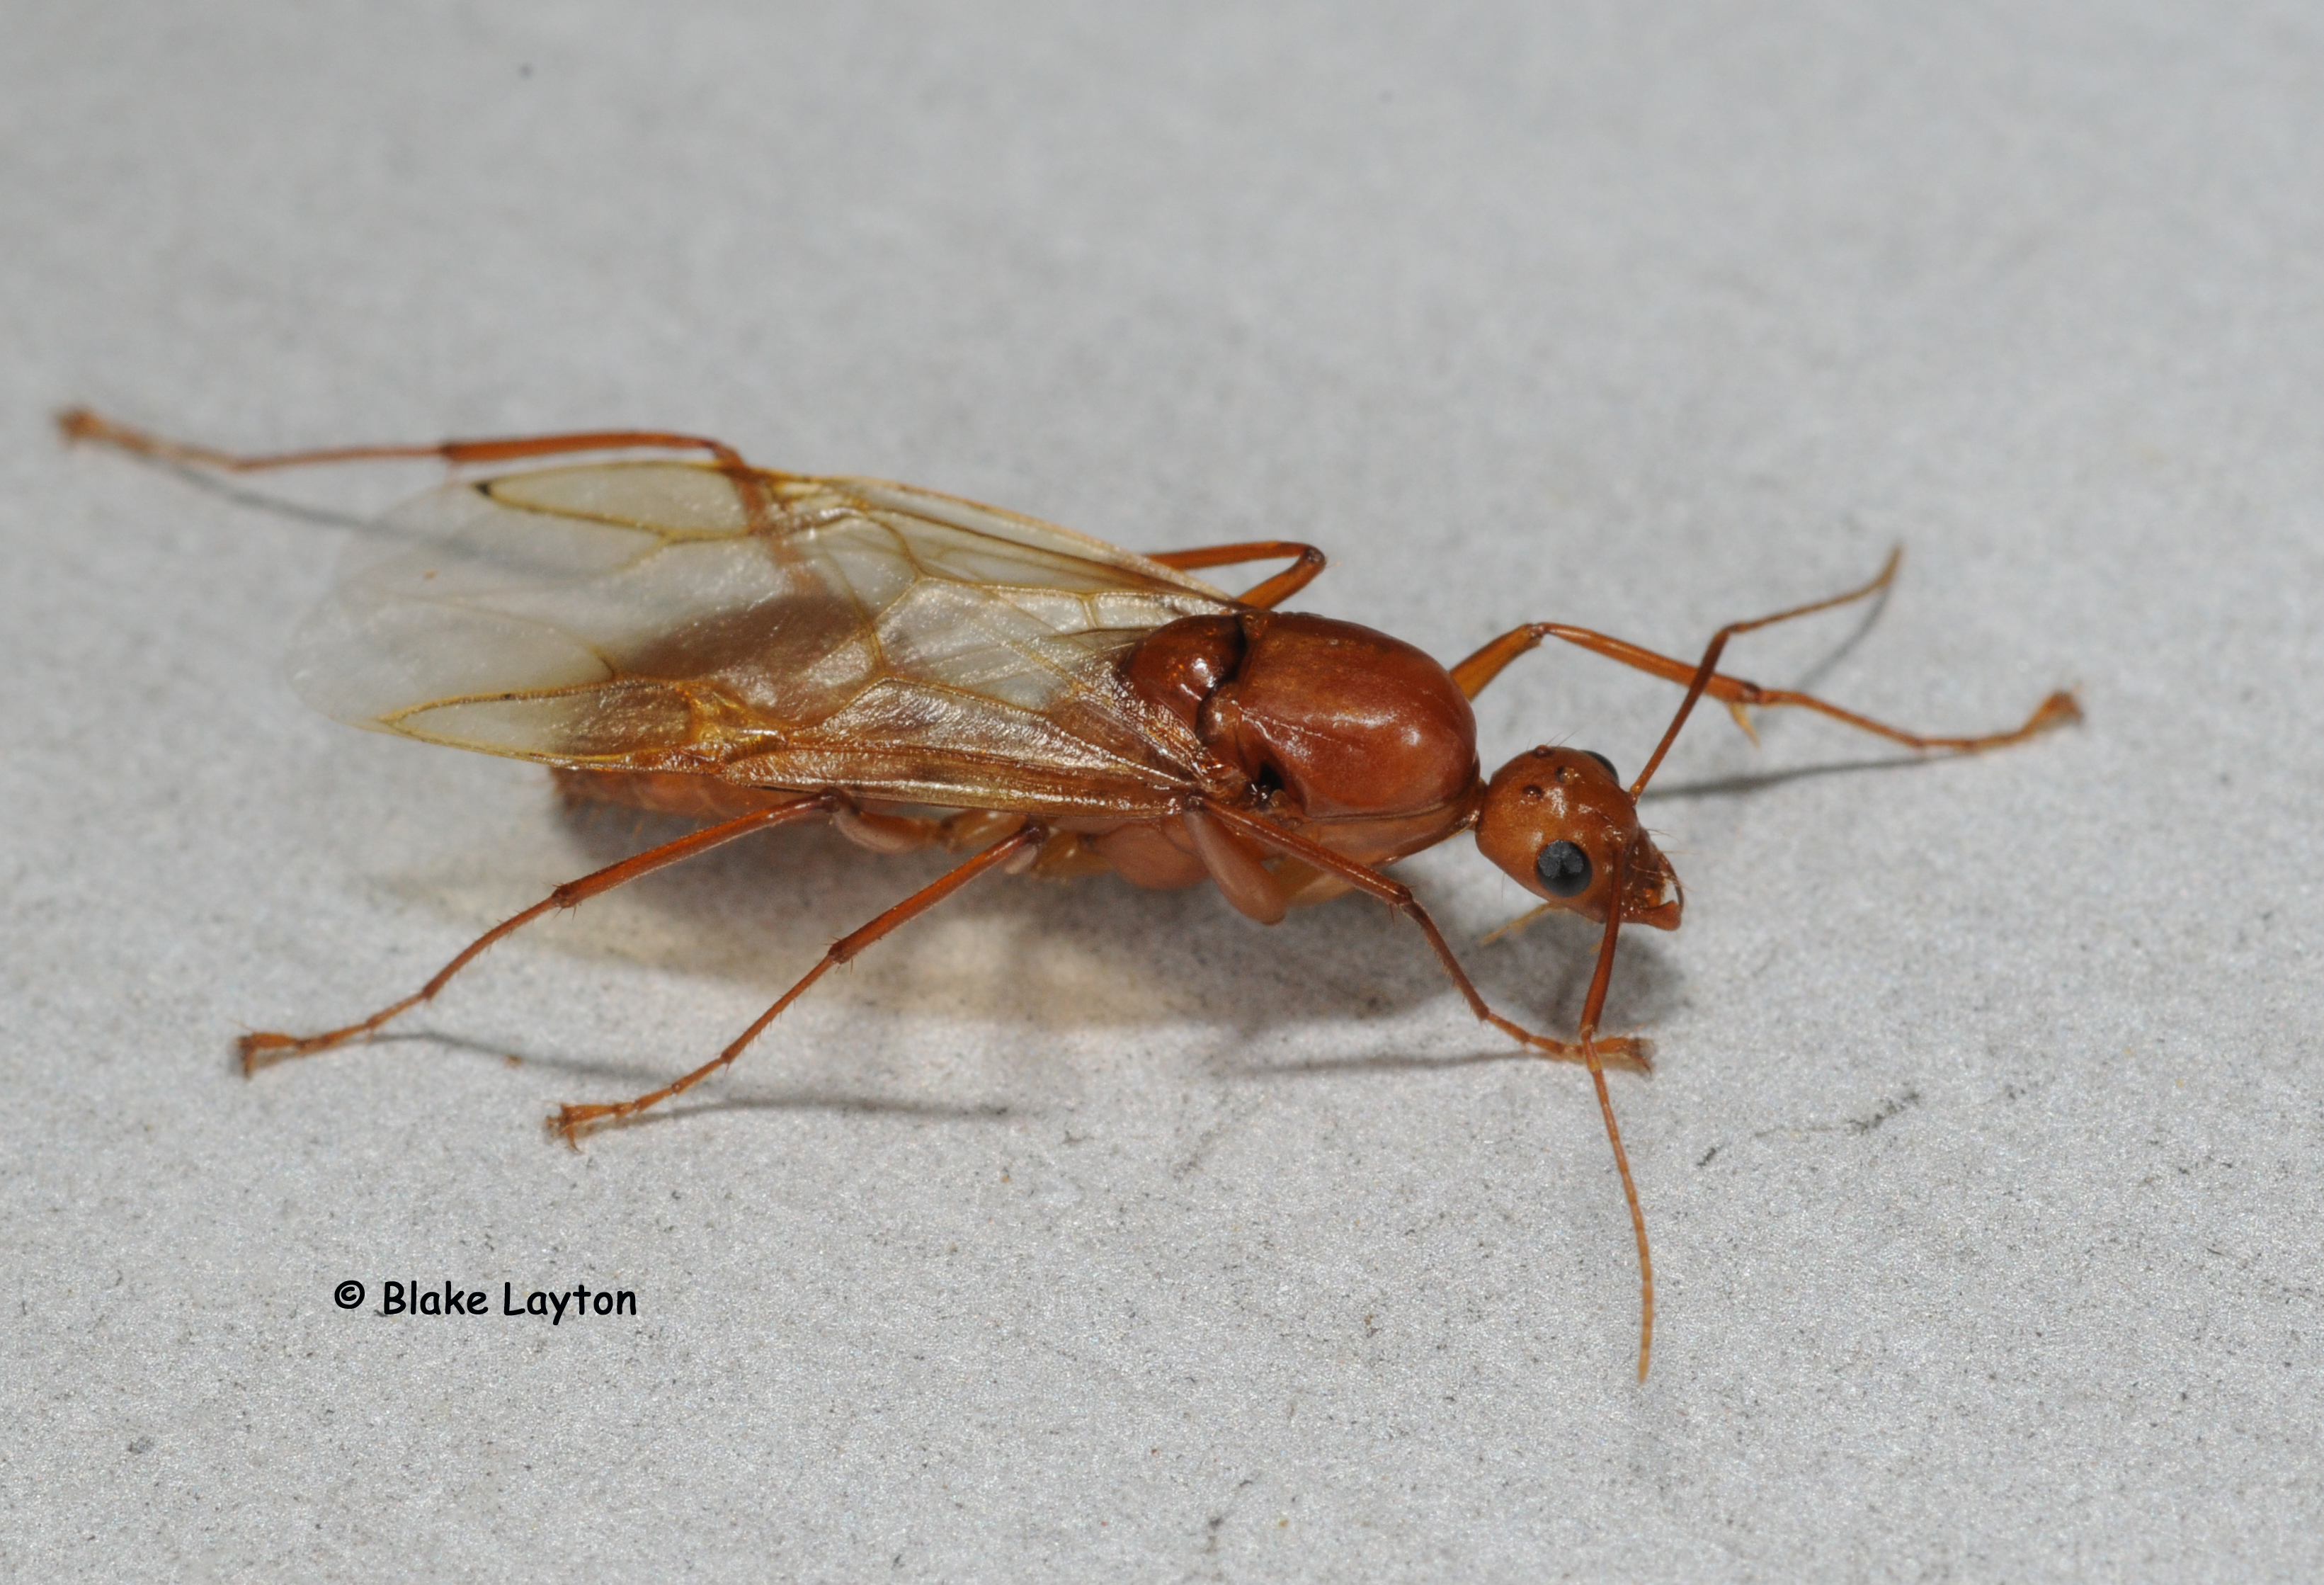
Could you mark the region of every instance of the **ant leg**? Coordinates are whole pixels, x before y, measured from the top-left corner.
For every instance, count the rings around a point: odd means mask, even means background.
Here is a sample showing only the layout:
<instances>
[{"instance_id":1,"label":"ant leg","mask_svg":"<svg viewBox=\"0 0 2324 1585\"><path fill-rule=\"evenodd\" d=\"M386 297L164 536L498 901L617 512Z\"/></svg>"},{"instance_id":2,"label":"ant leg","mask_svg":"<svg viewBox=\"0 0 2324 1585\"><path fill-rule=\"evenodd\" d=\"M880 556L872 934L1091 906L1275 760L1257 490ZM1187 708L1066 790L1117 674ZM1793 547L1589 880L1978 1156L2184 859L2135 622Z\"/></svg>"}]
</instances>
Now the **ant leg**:
<instances>
[{"instance_id":1,"label":"ant leg","mask_svg":"<svg viewBox=\"0 0 2324 1585\"><path fill-rule=\"evenodd\" d=\"M732 1063L770 1024L832 967L846 963L894 929L937 904L987 871L1028 858L1036 852L1046 834L1041 828L1028 825L982 852L830 946L823 957L715 1058L669 1084L621 1103L566 1104L548 1121L550 1129L577 1148L579 1134L595 1124L624 1120L689 1089Z\"/></svg>"},{"instance_id":2,"label":"ant leg","mask_svg":"<svg viewBox=\"0 0 2324 1585\"><path fill-rule=\"evenodd\" d=\"M961 852L982 847L1016 833L1027 821L1023 815L997 810L967 809L936 822L937 838L948 851Z\"/></svg>"},{"instance_id":3,"label":"ant leg","mask_svg":"<svg viewBox=\"0 0 2324 1585\"><path fill-rule=\"evenodd\" d=\"M2079 706L2070 691L2052 693L2023 724L2009 731L1969 736L1939 736L1910 733L1857 714L1803 692L1769 688L1712 670L1702 692L1727 705L1748 733L1747 707L1797 706L1915 750L1969 753L2010 745L2080 717ZM1545 622L1517 629L1490 642L1451 669L1454 681L1473 699L1508 663L1553 637L1670 681L1686 685L1694 682L1698 666L1589 629ZM1712 642L1716 651L1732 636L1867 598L1889 586L1902 552L1893 552L1879 576L1864 586L1843 594L1723 628Z\"/></svg>"},{"instance_id":4,"label":"ant leg","mask_svg":"<svg viewBox=\"0 0 2324 1585\"><path fill-rule=\"evenodd\" d=\"M842 799L833 811L833 824L841 834L858 846L885 855L916 851L944 840L946 822L934 817L905 816L864 808L852 800Z\"/></svg>"},{"instance_id":5,"label":"ant leg","mask_svg":"<svg viewBox=\"0 0 2324 1585\"><path fill-rule=\"evenodd\" d=\"M1240 604L1259 609L1270 609L1305 586L1323 570L1327 562L1323 551L1313 546L1296 542L1260 541L1151 554L1147 558L1175 570L1190 571L1279 558L1291 558L1294 564L1236 597Z\"/></svg>"},{"instance_id":6,"label":"ant leg","mask_svg":"<svg viewBox=\"0 0 2324 1585\"><path fill-rule=\"evenodd\" d=\"M1204 807L1221 824L1323 872L1332 874L1410 917L1420 927L1448 975L1477 1018L1504 1032L1536 1053L1555 1060L1587 1063L1586 1045L1592 1040L1599 1056L1607 1065L1649 1072L1652 1043L1642 1037L1594 1037L1594 1030L1584 1042L1566 1042L1536 1033L1494 1011L1466 973L1431 917L1408 887L1364 864L1275 825L1207 799Z\"/></svg>"},{"instance_id":7,"label":"ant leg","mask_svg":"<svg viewBox=\"0 0 2324 1585\"><path fill-rule=\"evenodd\" d=\"M832 823L841 834L862 848L883 854L897 854L938 844L954 852L981 848L1016 833L1027 824L1025 815L971 808L945 817L896 814L892 807L873 807L843 798L833 811Z\"/></svg>"},{"instance_id":8,"label":"ant leg","mask_svg":"<svg viewBox=\"0 0 2324 1585\"><path fill-rule=\"evenodd\" d=\"M67 443L93 442L155 459L239 473L353 462L437 457L453 465L510 460L570 453L638 448L696 449L708 453L722 465L743 471L749 466L733 448L715 439L669 432L641 430L581 431L533 437L455 440L433 443L374 445L258 454L235 453L170 439L107 419L85 407L60 410L55 419Z\"/></svg>"},{"instance_id":9,"label":"ant leg","mask_svg":"<svg viewBox=\"0 0 2324 1585\"><path fill-rule=\"evenodd\" d=\"M733 447L715 439L672 432L624 429L574 432L531 437L450 440L438 443L373 445L245 455L172 440L107 419L87 408L74 407L58 412L54 419L67 444L89 441L161 461L238 473L345 463L436 457L452 465L512 461L561 455L643 448L705 451L733 484L755 530L770 521L771 504L762 477Z\"/></svg>"},{"instance_id":10,"label":"ant leg","mask_svg":"<svg viewBox=\"0 0 2324 1585\"><path fill-rule=\"evenodd\" d=\"M817 795L757 811L694 833L557 888L546 899L493 927L466 947L419 991L357 1023L313 1036L297 1037L273 1032L246 1033L237 1044L245 1076L274 1063L319 1051L373 1033L392 1018L437 995L456 974L498 940L553 909L572 908L589 898L745 835L795 820L828 813L834 805L828 795Z\"/></svg>"}]
</instances>

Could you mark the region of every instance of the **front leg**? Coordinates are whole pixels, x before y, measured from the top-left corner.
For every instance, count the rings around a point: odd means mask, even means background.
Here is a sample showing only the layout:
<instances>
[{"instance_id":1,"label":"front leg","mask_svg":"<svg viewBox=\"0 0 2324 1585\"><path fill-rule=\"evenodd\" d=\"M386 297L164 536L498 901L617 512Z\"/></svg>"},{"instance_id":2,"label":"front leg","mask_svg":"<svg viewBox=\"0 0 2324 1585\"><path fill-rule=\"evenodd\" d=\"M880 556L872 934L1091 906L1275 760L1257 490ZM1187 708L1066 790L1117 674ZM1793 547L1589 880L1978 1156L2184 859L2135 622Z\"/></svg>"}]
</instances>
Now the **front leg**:
<instances>
[{"instance_id":1,"label":"front leg","mask_svg":"<svg viewBox=\"0 0 2324 1585\"><path fill-rule=\"evenodd\" d=\"M1467 974L1432 917L1409 888L1370 867L1275 825L1215 802L1205 800L1206 813L1240 834L1319 871L1334 875L1408 917L1420 927L1448 975L1477 1018L1511 1037L1535 1053L1552 1059L1590 1065L1589 1046L1593 1044L1599 1064L1643 1073L1651 1071L1652 1041L1637 1036L1598 1037L1585 1030L1582 1040L1568 1042L1537 1033L1493 1010Z\"/></svg>"}]
</instances>

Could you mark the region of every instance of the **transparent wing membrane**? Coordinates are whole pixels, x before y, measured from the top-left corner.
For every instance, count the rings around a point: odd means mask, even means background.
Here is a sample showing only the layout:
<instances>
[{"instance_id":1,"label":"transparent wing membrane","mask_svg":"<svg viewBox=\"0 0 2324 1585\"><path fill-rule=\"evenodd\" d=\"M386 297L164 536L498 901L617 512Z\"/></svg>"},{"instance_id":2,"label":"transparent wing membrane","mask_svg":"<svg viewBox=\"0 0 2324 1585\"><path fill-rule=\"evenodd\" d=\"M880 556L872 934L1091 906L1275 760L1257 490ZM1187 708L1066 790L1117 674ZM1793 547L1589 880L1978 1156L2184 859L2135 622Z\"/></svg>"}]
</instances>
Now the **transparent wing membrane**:
<instances>
[{"instance_id":1,"label":"transparent wing membrane","mask_svg":"<svg viewBox=\"0 0 2324 1585\"><path fill-rule=\"evenodd\" d=\"M1079 808L1096 797L1151 803L1186 785L1185 745L1118 682L1118 659L1154 629L1181 616L1231 610L1231 597L1189 576L1063 529L930 493L862 481L761 475L773 511L757 530L732 480L715 465L653 462L542 470L439 490L401 509L393 521L425 542L347 580L309 620L293 648L292 679L304 698L341 721L445 744L576 767L683 766L761 786L839 787L959 806Z\"/></svg>"}]
</instances>

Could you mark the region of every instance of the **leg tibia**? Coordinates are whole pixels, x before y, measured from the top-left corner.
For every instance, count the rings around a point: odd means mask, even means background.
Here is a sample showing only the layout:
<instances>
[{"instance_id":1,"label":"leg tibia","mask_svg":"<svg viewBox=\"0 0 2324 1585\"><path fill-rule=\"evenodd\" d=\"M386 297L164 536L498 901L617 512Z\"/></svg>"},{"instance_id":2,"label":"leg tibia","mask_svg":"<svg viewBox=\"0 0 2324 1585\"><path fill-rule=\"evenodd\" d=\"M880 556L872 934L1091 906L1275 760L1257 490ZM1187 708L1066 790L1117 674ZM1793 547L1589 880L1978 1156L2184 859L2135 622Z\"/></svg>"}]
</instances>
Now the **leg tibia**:
<instances>
[{"instance_id":1,"label":"leg tibia","mask_svg":"<svg viewBox=\"0 0 2324 1585\"><path fill-rule=\"evenodd\" d=\"M825 813L829 806L825 797L818 797L747 814L650 850L556 889L548 898L498 925L468 945L416 992L352 1025L303 1037L265 1030L244 1035L237 1044L245 1076L272 1063L320 1051L372 1033L410 1009L432 999L449 981L494 943L551 910L577 906L581 901L637 878L770 826Z\"/></svg>"},{"instance_id":2,"label":"leg tibia","mask_svg":"<svg viewBox=\"0 0 2324 1585\"><path fill-rule=\"evenodd\" d=\"M894 929L941 902L983 872L1002 866L1041 843L1045 833L1028 825L987 849L829 947L819 961L714 1059L669 1084L622 1102L563 1105L547 1122L551 1131L576 1148L580 1133L595 1126L622 1120L684 1092L731 1064L803 993L833 967L847 962Z\"/></svg>"}]
</instances>

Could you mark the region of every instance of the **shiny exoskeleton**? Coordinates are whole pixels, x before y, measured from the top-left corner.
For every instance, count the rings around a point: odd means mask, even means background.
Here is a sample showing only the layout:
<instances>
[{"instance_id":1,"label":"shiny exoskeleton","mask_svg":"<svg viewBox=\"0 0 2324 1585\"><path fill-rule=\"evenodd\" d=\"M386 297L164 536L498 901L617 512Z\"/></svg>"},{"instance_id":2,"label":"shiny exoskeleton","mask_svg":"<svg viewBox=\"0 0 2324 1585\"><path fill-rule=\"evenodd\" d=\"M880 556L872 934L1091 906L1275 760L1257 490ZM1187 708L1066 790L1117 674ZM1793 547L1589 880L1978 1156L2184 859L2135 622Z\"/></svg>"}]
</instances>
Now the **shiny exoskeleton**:
<instances>
[{"instance_id":1,"label":"shiny exoskeleton","mask_svg":"<svg viewBox=\"0 0 2324 1585\"><path fill-rule=\"evenodd\" d=\"M1240 782L1219 790L1255 814L1368 866L1392 862L1472 826L1482 852L1543 901L1603 923L1614 875L1621 873L1624 919L1675 929L1682 911L1668 863L1637 824L1634 805L1602 756L1541 746L1510 761L1489 783L1480 777L1471 704L1447 670L1419 649L1365 626L1310 614L1251 612L1236 616L1188 617L1158 629L1138 648L1123 669L1132 688L1184 721ZM1223 831L1197 806L1159 819L1118 823L1065 821L1108 865L1139 886L1172 889L1213 880L1238 910L1266 924L1280 920L1287 907L1322 901L1347 891L1349 882ZM1558 843L1580 861L1545 877L1541 855Z\"/></svg>"},{"instance_id":2,"label":"shiny exoskeleton","mask_svg":"<svg viewBox=\"0 0 2324 1585\"><path fill-rule=\"evenodd\" d=\"M349 580L308 626L318 643L300 674L310 701L355 725L549 764L569 797L641 806L715 823L567 884L474 940L419 991L355 1023L309 1036L253 1032L239 1042L245 1071L364 1037L435 994L488 946L533 919L740 837L803 820L825 820L862 847L890 853L938 843L973 856L843 939L710 1063L633 1100L560 1107L550 1126L567 1140L669 1100L723 1069L820 976L989 871L1066 876L1111 870L1142 888L1214 884L1234 908L1264 924L1352 889L1397 908L1416 924L1474 1015L1539 1055L1588 1067L1635 1229L1642 1279L1640 1378L1651 1354L1654 1282L1645 1226L1603 1069L1645 1065L1646 1042L1597 1033L1623 924L1676 928L1683 903L1671 866L1639 825L1636 803L1700 699L1717 699L1748 730L1748 707L1800 706L1917 751L1976 751L2021 741L2078 715L2071 696L2054 693L2015 731L1951 738L1908 733L1801 693L1763 687L1716 669L1732 636L1869 596L1888 585L1897 561L1851 593L1721 629L1692 663L1583 628L1547 622L1511 630L1448 670L1416 648L1368 627L1274 608L1323 569L1314 547L1271 541L1138 556L1032 520L903 485L760 470L713 439L638 430L245 456L171 442L77 410L58 416L66 438L231 472L399 456L489 464L634 447L700 452L709 460L521 471L421 497L417 523L445 537L405 562ZM1472 827L1480 852L1543 903L1604 926L1576 1041L1539 1035L1489 1008L1423 905L1381 867ZM1471 700L1513 659L1552 637L1685 687L1685 696L1638 776L1626 788L1602 754L1542 745L1481 777ZM1290 566L1237 597L1187 576L1190 570L1284 558Z\"/></svg>"}]
</instances>

